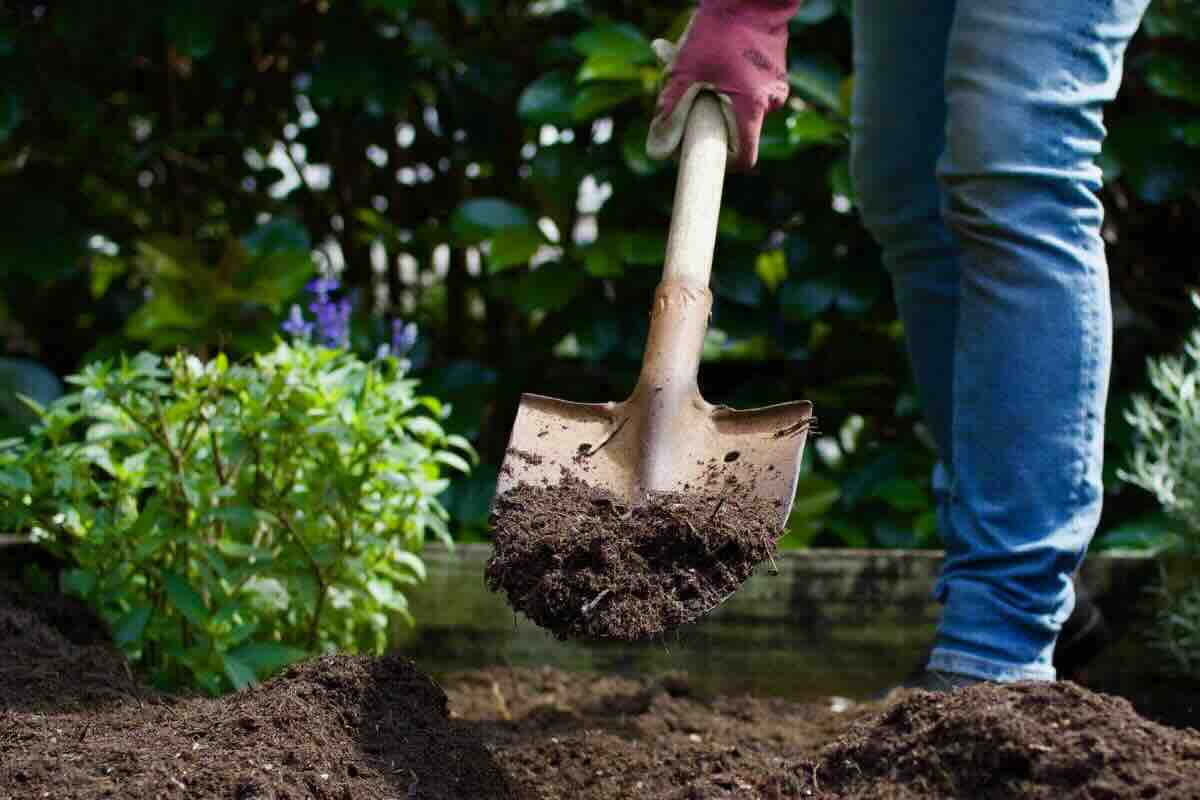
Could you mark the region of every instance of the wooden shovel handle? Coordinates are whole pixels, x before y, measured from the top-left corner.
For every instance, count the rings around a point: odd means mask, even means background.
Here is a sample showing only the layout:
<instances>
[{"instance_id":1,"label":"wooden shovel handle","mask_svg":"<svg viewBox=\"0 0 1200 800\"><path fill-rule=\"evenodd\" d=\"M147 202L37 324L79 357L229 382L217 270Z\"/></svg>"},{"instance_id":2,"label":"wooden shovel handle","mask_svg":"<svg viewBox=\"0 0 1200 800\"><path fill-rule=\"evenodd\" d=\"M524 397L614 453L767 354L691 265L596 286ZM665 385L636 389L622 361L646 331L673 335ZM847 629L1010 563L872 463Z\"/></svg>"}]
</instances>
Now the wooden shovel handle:
<instances>
[{"instance_id":1,"label":"wooden shovel handle","mask_svg":"<svg viewBox=\"0 0 1200 800\"><path fill-rule=\"evenodd\" d=\"M718 100L708 92L698 95L690 112L681 148L680 161L664 267L663 282L674 281L707 287L710 278L727 158L727 131Z\"/></svg>"},{"instance_id":2,"label":"wooden shovel handle","mask_svg":"<svg viewBox=\"0 0 1200 800\"><path fill-rule=\"evenodd\" d=\"M645 445L658 438L655 432L669 426L673 407L699 399L696 379L713 298L708 288L717 231L727 153L727 131L716 97L703 93L692 106L682 144L678 176L663 274L651 310L649 331L635 403L649 403Z\"/></svg>"}]
</instances>

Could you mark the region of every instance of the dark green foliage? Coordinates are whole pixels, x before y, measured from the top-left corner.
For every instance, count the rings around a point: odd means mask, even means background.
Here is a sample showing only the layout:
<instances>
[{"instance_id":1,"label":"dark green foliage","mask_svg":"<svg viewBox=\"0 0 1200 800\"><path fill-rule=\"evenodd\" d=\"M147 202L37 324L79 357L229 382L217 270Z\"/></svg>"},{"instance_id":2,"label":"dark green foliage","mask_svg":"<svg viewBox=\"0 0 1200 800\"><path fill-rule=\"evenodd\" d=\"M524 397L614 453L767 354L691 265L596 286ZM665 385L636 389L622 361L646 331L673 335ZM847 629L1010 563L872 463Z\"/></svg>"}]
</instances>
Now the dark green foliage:
<instances>
[{"instance_id":1,"label":"dark green foliage","mask_svg":"<svg viewBox=\"0 0 1200 800\"><path fill-rule=\"evenodd\" d=\"M660 74L648 43L683 29L686 4L575 0L383 0L97 3L7 4L0 30L0 244L0 334L8 351L33 355L63 374L89 358L134 344L255 351L309 267L301 253L305 240L316 246L318 263L344 266L343 283L360 291L358 309L417 320L424 333L412 361L454 405L449 425L477 441L487 467L446 498L465 527L481 532L483 503L522 390L586 400L621 399L633 384L671 207L673 169L647 159L642 145ZM714 275L717 300L701 379L707 397L742 407L793 398L813 399L827 435L813 449L789 539L793 543L906 546L936 543L927 491L930 462L888 285L875 248L854 214L846 164L850 67L848 2L812 0L793 23L791 81L795 103L768 121L758 173L729 178ZM1175 346L1189 318L1183 287L1198 281L1190 231L1199 209L1200 124L1197 2L1161 0L1129 53L1127 86L1107 118L1113 135L1104 156L1113 278L1120 308L1115 403L1140 384L1143 357ZM189 273L164 300L146 266L151 252L166 252ZM1127 491L1111 501L1106 526L1128 522L1151 505ZM1115 414L1110 464L1129 435ZM276 242L265 258L254 242Z\"/></svg>"}]
</instances>

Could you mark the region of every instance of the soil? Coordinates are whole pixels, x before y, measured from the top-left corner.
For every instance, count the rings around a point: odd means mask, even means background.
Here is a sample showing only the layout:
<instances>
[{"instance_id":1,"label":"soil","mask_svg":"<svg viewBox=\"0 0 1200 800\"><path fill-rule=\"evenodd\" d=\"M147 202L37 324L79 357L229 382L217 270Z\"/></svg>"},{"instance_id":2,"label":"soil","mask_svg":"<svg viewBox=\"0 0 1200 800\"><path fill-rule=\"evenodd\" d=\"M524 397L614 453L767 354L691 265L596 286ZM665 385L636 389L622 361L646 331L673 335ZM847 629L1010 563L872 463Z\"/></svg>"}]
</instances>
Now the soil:
<instances>
[{"instance_id":1,"label":"soil","mask_svg":"<svg viewBox=\"0 0 1200 800\"><path fill-rule=\"evenodd\" d=\"M450 674L441 687L403 658L326 657L289 668L269 682L221 699L164 696L135 681L119 655L106 644L73 644L31 611L0 605L0 800L131 797L458 800L747 800L885 798L1200 798L1200 732L1165 727L1138 717L1128 702L1067 683L969 687L947 696L909 690L879 704L803 703L743 696L703 696L682 675L631 679L539 669L498 668Z\"/></svg>"},{"instance_id":2,"label":"soil","mask_svg":"<svg viewBox=\"0 0 1200 800\"><path fill-rule=\"evenodd\" d=\"M0 799L149 797L164 798L313 798L320 800L387 797L444 800L521 798L469 723L450 719L443 690L404 658L326 657L290 668L270 682L221 699L164 696L137 682L118 652L107 645L76 645L49 627L33 611L0 607Z\"/></svg>"},{"instance_id":3,"label":"soil","mask_svg":"<svg viewBox=\"0 0 1200 800\"><path fill-rule=\"evenodd\" d=\"M491 515L494 549L484 576L490 589L505 592L510 605L559 637L632 641L651 638L699 618L737 590L758 564L774 557L779 511L771 502L756 499L752 491L732 483L711 492L651 493L644 502L631 506L607 491L585 484L565 471L558 485L540 486L522 483L496 498Z\"/></svg>"},{"instance_id":4,"label":"soil","mask_svg":"<svg viewBox=\"0 0 1200 800\"><path fill-rule=\"evenodd\" d=\"M1098 694L1070 682L1007 685L980 685L947 695L911 692L883 712L855 723L815 759L793 768L817 798L879 797L912 799L937 797L994 798L1200 798L1200 731L1168 728L1139 717L1126 699Z\"/></svg>"}]
</instances>

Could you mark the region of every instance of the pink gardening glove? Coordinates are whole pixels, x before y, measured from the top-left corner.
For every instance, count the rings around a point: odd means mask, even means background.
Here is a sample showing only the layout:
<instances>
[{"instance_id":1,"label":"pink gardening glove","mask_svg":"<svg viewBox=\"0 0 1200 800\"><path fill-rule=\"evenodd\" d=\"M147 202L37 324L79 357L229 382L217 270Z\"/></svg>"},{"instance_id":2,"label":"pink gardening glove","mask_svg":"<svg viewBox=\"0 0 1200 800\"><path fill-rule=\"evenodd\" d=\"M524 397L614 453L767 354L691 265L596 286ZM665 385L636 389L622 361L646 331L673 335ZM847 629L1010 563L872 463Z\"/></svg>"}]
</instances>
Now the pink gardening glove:
<instances>
[{"instance_id":1,"label":"pink gardening glove","mask_svg":"<svg viewBox=\"0 0 1200 800\"><path fill-rule=\"evenodd\" d=\"M666 66L667 76L648 135L647 152L652 158L669 158L681 142L688 114L697 94L707 89L719 95L729 134L729 149L734 168L745 171L756 164L759 139L765 115L783 105L789 93L786 60L788 24L802 0L700 0L698 8L677 46L663 40L654 41L654 50Z\"/></svg>"}]
</instances>

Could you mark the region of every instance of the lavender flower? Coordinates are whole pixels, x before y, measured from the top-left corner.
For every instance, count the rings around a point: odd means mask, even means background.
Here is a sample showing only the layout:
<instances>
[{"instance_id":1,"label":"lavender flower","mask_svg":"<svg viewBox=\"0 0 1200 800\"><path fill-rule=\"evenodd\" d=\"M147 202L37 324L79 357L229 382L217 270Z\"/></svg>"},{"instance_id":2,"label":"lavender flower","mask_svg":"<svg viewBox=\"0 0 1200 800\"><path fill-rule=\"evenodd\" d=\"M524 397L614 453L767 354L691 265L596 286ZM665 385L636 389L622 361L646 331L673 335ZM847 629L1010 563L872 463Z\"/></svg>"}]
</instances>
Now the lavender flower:
<instances>
[{"instance_id":1,"label":"lavender flower","mask_svg":"<svg viewBox=\"0 0 1200 800\"><path fill-rule=\"evenodd\" d=\"M339 280L321 277L312 281L306 287L309 292L315 295L317 302L325 303L329 303L329 294L337 290L340 286Z\"/></svg>"},{"instance_id":2,"label":"lavender flower","mask_svg":"<svg viewBox=\"0 0 1200 800\"><path fill-rule=\"evenodd\" d=\"M302 310L298 304L293 304L288 320L283 323L282 330L295 338L299 338L307 340L312 334L314 326L313 324L305 320Z\"/></svg>"},{"instance_id":3,"label":"lavender flower","mask_svg":"<svg viewBox=\"0 0 1200 800\"><path fill-rule=\"evenodd\" d=\"M350 320L352 305L348 299L343 299L335 302L326 297L320 297L309 305L309 309L316 317L317 332L326 346L333 348L345 348L349 346L350 336Z\"/></svg>"},{"instance_id":4,"label":"lavender flower","mask_svg":"<svg viewBox=\"0 0 1200 800\"><path fill-rule=\"evenodd\" d=\"M392 332L391 351L394 356L401 357L408 353L416 343L418 332L417 326L414 322L405 323L399 319L394 319L392 323Z\"/></svg>"}]
</instances>

